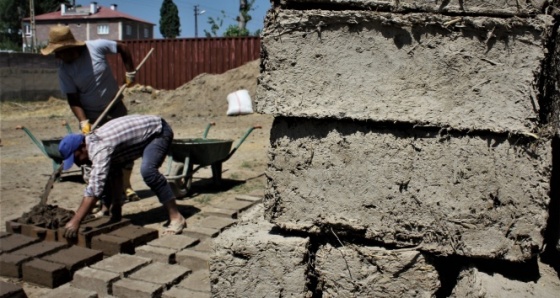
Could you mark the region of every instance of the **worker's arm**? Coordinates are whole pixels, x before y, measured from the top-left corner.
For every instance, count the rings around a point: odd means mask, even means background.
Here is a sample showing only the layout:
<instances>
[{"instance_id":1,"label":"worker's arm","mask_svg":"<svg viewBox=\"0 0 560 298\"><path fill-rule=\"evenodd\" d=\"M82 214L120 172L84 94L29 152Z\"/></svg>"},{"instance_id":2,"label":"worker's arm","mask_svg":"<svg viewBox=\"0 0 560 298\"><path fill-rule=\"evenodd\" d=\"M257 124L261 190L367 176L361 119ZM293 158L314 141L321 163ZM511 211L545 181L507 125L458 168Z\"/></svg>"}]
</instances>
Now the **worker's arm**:
<instances>
[{"instance_id":1,"label":"worker's arm","mask_svg":"<svg viewBox=\"0 0 560 298\"><path fill-rule=\"evenodd\" d=\"M118 42L117 43L117 51L120 55L126 70L126 72L133 72L135 71L135 67L130 50L129 49L124 43Z\"/></svg>"},{"instance_id":2,"label":"worker's arm","mask_svg":"<svg viewBox=\"0 0 560 298\"><path fill-rule=\"evenodd\" d=\"M81 204L75 214L69 222L65 225L64 238L74 238L77 236L80 225L82 221L86 216L86 215L90 213L92 209L95 205L98 199L95 197L89 197L85 196L82 200Z\"/></svg>"},{"instance_id":3,"label":"worker's arm","mask_svg":"<svg viewBox=\"0 0 560 298\"><path fill-rule=\"evenodd\" d=\"M71 110L76 117L80 122L85 120L89 120L86 117L84 110L80 101L79 94L77 93L68 93L67 96L67 100Z\"/></svg>"}]
</instances>

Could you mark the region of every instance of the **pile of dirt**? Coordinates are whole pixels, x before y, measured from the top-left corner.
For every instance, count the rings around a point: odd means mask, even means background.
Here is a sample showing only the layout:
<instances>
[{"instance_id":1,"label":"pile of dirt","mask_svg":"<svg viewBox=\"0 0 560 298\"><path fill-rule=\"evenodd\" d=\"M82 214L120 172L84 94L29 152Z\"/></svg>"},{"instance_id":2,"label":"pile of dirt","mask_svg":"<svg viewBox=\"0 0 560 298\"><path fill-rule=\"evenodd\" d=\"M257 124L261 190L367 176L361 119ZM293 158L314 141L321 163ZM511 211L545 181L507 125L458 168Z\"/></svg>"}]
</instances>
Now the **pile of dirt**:
<instances>
[{"instance_id":1,"label":"pile of dirt","mask_svg":"<svg viewBox=\"0 0 560 298\"><path fill-rule=\"evenodd\" d=\"M61 227L64 227L67 222L74 216L75 212L73 211L58 207L57 205L47 205L37 204L28 212L23 213L23 214L17 221L18 223L34 225L40 227L51 229L57 229Z\"/></svg>"},{"instance_id":2,"label":"pile of dirt","mask_svg":"<svg viewBox=\"0 0 560 298\"><path fill-rule=\"evenodd\" d=\"M257 80L259 73L260 58L258 59L221 74L200 74L192 80L174 90L155 90L150 87L138 85L125 91L125 102L132 111L140 109L142 111L154 111L163 116L177 117L194 116L200 117L209 116L218 116L225 115L227 108L227 95L241 89L245 89L249 91L250 96L254 98L256 92Z\"/></svg>"}]
</instances>

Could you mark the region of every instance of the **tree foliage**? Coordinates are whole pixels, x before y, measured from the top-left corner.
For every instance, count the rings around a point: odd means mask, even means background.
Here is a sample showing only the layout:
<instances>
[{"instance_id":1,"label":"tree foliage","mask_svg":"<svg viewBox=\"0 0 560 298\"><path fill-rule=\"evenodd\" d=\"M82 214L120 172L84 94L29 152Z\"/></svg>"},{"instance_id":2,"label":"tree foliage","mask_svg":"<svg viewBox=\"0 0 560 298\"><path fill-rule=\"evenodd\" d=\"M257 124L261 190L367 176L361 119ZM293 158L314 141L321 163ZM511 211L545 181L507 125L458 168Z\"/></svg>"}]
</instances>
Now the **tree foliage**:
<instances>
[{"instance_id":1,"label":"tree foliage","mask_svg":"<svg viewBox=\"0 0 560 298\"><path fill-rule=\"evenodd\" d=\"M30 9L29 7L30 1L18 0L0 0L0 49L7 49L20 50L23 42L21 34L23 17L24 18L30 17ZM59 10L62 3L63 4L70 5L69 0L34 0L34 11L35 15L38 15Z\"/></svg>"},{"instance_id":2,"label":"tree foliage","mask_svg":"<svg viewBox=\"0 0 560 298\"><path fill-rule=\"evenodd\" d=\"M240 0L239 14L235 20L239 23L236 25L229 25L224 31L222 36L227 37L257 36L259 36L261 32L260 28L253 33L251 33L246 27L247 23L252 19L250 12L254 10L254 6L255 0ZM211 27L211 31L204 30L206 37L217 37L219 32L223 25L223 22L226 18L225 12L221 10L222 16L215 18L209 17L207 22Z\"/></svg>"},{"instance_id":3,"label":"tree foliage","mask_svg":"<svg viewBox=\"0 0 560 298\"><path fill-rule=\"evenodd\" d=\"M165 38L177 38L180 34L180 21L179 17L178 8L172 0L164 0L161 7L160 12L160 31L161 35Z\"/></svg>"}]
</instances>

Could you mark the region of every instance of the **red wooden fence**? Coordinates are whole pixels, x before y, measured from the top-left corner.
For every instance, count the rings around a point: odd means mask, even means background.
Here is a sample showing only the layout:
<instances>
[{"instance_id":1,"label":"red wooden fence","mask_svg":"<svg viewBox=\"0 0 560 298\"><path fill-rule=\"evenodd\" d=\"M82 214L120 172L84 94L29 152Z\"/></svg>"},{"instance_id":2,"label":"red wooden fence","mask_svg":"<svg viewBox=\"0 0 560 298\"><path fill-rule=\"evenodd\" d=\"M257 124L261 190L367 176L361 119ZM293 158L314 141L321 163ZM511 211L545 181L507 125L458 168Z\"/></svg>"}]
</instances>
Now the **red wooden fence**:
<instances>
[{"instance_id":1,"label":"red wooden fence","mask_svg":"<svg viewBox=\"0 0 560 298\"><path fill-rule=\"evenodd\" d=\"M219 74L260 58L260 37L241 37L239 38L197 38L175 39L159 39L123 41L130 49L136 66L141 62L149 51L154 48L152 55L148 58L136 75L136 80L138 84L151 86L158 89L172 90L188 82L201 73ZM109 62L116 78L124 82L125 70L119 55L108 55Z\"/></svg>"}]
</instances>

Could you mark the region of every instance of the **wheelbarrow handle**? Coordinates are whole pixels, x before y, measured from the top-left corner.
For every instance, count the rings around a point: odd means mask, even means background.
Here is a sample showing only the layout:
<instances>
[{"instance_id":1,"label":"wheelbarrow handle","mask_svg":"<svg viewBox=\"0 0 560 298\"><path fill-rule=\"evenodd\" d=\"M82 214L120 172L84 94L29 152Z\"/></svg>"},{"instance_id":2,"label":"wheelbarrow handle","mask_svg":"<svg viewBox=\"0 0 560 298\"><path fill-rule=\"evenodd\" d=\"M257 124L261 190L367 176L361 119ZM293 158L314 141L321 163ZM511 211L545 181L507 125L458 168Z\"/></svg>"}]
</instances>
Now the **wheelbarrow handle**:
<instances>
[{"instance_id":1,"label":"wheelbarrow handle","mask_svg":"<svg viewBox=\"0 0 560 298\"><path fill-rule=\"evenodd\" d=\"M214 122L210 122L212 123L208 123L208 125L207 125L203 134L203 139L206 139L207 137L207 135L211 126L215 126L217 124Z\"/></svg>"},{"instance_id":2,"label":"wheelbarrow handle","mask_svg":"<svg viewBox=\"0 0 560 298\"><path fill-rule=\"evenodd\" d=\"M24 131L30 138L33 142L41 151L44 154L48 156L47 152L46 151L42 142L35 138L35 137L26 127L19 125L15 127L17 128L15 129L20 129Z\"/></svg>"}]
</instances>

